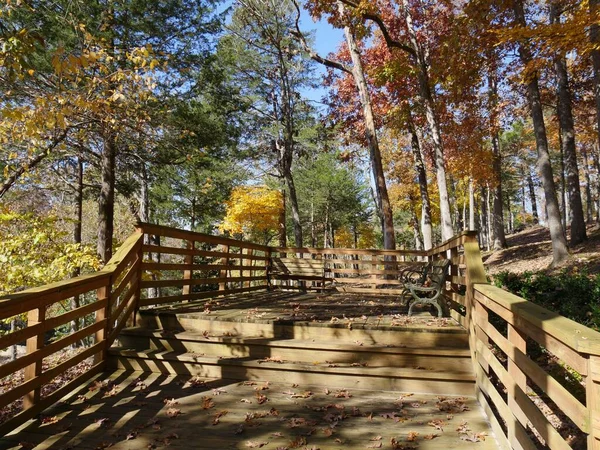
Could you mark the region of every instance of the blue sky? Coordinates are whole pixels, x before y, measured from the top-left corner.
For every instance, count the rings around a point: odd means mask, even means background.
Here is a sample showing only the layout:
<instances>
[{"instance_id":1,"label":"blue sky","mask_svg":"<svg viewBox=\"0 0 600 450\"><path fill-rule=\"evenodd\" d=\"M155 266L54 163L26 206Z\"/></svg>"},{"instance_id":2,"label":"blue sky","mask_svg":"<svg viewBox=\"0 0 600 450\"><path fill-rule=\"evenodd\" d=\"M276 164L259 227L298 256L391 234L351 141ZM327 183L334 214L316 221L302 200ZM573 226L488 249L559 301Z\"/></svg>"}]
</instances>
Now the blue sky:
<instances>
[{"instance_id":1,"label":"blue sky","mask_svg":"<svg viewBox=\"0 0 600 450\"><path fill-rule=\"evenodd\" d=\"M342 30L333 28L326 20L322 20L315 22L310 16L307 11L303 10L301 16L301 27L304 32L314 32L314 40L313 45L315 50L322 56L326 56L331 52L335 52L344 38ZM326 93L327 89L323 87L318 89L304 90L303 94L310 100L318 102ZM317 77L324 77L326 73L325 67L316 63Z\"/></svg>"}]
</instances>

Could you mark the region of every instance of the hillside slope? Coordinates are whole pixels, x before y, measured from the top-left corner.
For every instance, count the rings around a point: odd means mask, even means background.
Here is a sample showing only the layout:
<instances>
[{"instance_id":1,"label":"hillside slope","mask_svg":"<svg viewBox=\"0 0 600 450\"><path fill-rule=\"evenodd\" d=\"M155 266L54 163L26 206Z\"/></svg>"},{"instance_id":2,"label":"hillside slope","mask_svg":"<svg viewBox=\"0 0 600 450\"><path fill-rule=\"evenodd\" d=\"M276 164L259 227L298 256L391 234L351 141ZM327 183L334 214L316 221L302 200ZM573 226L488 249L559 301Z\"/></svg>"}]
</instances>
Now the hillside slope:
<instances>
[{"instance_id":1,"label":"hillside slope","mask_svg":"<svg viewBox=\"0 0 600 450\"><path fill-rule=\"evenodd\" d=\"M509 248L503 250L491 252L485 252L483 256L484 264L489 275L493 275L499 272L506 271L514 273L521 273L527 271L543 271L550 274L556 271L565 269L572 270L587 270L589 274L600 273L600 228L596 225L592 225L587 228L588 240L584 243L571 248L572 257L559 268L551 268L552 254L549 230L540 226L531 227L521 232L506 236Z\"/></svg>"}]
</instances>

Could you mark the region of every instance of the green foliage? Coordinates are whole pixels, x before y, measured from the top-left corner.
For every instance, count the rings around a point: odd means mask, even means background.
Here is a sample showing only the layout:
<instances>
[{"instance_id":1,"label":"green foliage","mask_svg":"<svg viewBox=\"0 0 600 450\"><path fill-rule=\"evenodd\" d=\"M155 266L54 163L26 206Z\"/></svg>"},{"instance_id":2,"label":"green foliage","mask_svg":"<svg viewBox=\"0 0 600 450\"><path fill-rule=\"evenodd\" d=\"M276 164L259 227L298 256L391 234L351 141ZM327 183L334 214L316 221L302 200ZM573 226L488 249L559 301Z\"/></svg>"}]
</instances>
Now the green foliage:
<instances>
[{"instance_id":1,"label":"green foliage","mask_svg":"<svg viewBox=\"0 0 600 450\"><path fill-rule=\"evenodd\" d=\"M515 274L507 272L501 272L494 277L494 284L539 305L589 327L600 331L600 274L591 277L585 272L573 272L563 271L557 275L550 276L540 272L526 272L522 274Z\"/></svg>"},{"instance_id":2,"label":"green foliage","mask_svg":"<svg viewBox=\"0 0 600 450\"><path fill-rule=\"evenodd\" d=\"M70 242L70 235L61 229L61 219L55 215L37 216L31 213L22 214L8 211L0 213L0 295L65 279L71 276L77 270L98 269L100 264L98 259L91 247L81 245Z\"/></svg>"}]
</instances>

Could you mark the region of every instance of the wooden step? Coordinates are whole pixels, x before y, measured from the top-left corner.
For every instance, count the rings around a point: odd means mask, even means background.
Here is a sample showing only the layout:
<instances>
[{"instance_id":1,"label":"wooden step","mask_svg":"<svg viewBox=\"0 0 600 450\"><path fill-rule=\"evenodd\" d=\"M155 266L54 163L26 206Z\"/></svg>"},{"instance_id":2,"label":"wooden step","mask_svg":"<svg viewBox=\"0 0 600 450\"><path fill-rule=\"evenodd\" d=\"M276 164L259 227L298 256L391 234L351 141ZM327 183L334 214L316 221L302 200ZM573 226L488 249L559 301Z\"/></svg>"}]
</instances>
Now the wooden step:
<instances>
[{"instance_id":1,"label":"wooden step","mask_svg":"<svg viewBox=\"0 0 600 450\"><path fill-rule=\"evenodd\" d=\"M366 364L371 367L423 368L444 371L467 371L471 366L469 349L445 348L426 349L377 344L351 344L334 341L290 339L221 335L210 335L206 333L184 331L179 333L134 327L123 330L119 337L121 347L139 351L147 349L173 351L183 353L191 353L207 356L236 357L240 358L249 357L256 359L271 357L278 357L285 360L302 361L310 364L328 361L333 363Z\"/></svg>"},{"instance_id":2,"label":"wooden step","mask_svg":"<svg viewBox=\"0 0 600 450\"><path fill-rule=\"evenodd\" d=\"M354 322L349 326L348 322L335 323L329 322L294 321L289 320L241 318L237 315L233 315L231 321L221 316L217 319L212 319L205 314L179 314L162 311L141 310L137 318L137 324L144 328L177 332L186 331L205 333L212 335L252 336L259 338L267 338L335 341L341 343L371 345L389 345L414 348L468 348L468 334L461 326L429 327L421 324L400 326L379 326L375 320L365 324Z\"/></svg>"},{"instance_id":3,"label":"wooden step","mask_svg":"<svg viewBox=\"0 0 600 450\"><path fill-rule=\"evenodd\" d=\"M331 387L409 392L428 393L448 395L474 395L474 376L471 371L461 372L428 370L408 368L357 366L340 363L328 363L310 364L285 361L281 362L263 361L247 357L237 358L225 358L202 356L191 353L181 353L170 351L148 350L142 352L112 347L109 352L109 368L114 369L139 370L147 372L156 372L165 374L196 375L203 377L241 380L279 382L310 384Z\"/></svg>"}]
</instances>

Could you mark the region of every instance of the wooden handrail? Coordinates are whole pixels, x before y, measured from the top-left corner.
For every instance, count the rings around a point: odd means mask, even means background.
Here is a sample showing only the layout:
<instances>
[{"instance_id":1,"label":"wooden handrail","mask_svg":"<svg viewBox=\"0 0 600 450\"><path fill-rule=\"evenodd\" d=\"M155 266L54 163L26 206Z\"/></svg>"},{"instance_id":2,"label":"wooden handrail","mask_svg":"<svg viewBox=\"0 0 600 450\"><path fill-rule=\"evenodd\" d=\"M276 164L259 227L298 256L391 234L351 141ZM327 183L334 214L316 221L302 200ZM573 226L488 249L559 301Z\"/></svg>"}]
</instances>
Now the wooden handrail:
<instances>
[{"instance_id":1,"label":"wooden handrail","mask_svg":"<svg viewBox=\"0 0 600 450\"><path fill-rule=\"evenodd\" d=\"M27 313L27 327L4 335L0 339L0 345L5 347L26 340L28 353L0 367L0 378L9 376L19 370L24 370L24 383L0 394L0 404L6 405L23 397L23 409L19 414L0 425L0 435L5 434L36 415L76 387L102 371L105 367L107 350L115 338L114 330L122 328L138 305L139 295L135 290L125 289L126 285L135 285L139 278L143 233L134 233L125 241L107 264L98 272L30 289L0 297L0 319L6 319ZM61 388L42 398L41 393L42 387L54 378L80 363L89 357L94 357L91 369L65 384ZM94 344L56 366L45 370L42 369L42 359L86 338L93 338ZM82 328L68 336L51 343L46 342L45 336L48 331L72 321L81 319L94 314L94 323L84 324ZM92 302L49 318L53 305L74 297L88 294L96 297ZM128 312L120 317L113 317L113 308L120 309L128 306Z\"/></svg>"}]
</instances>

